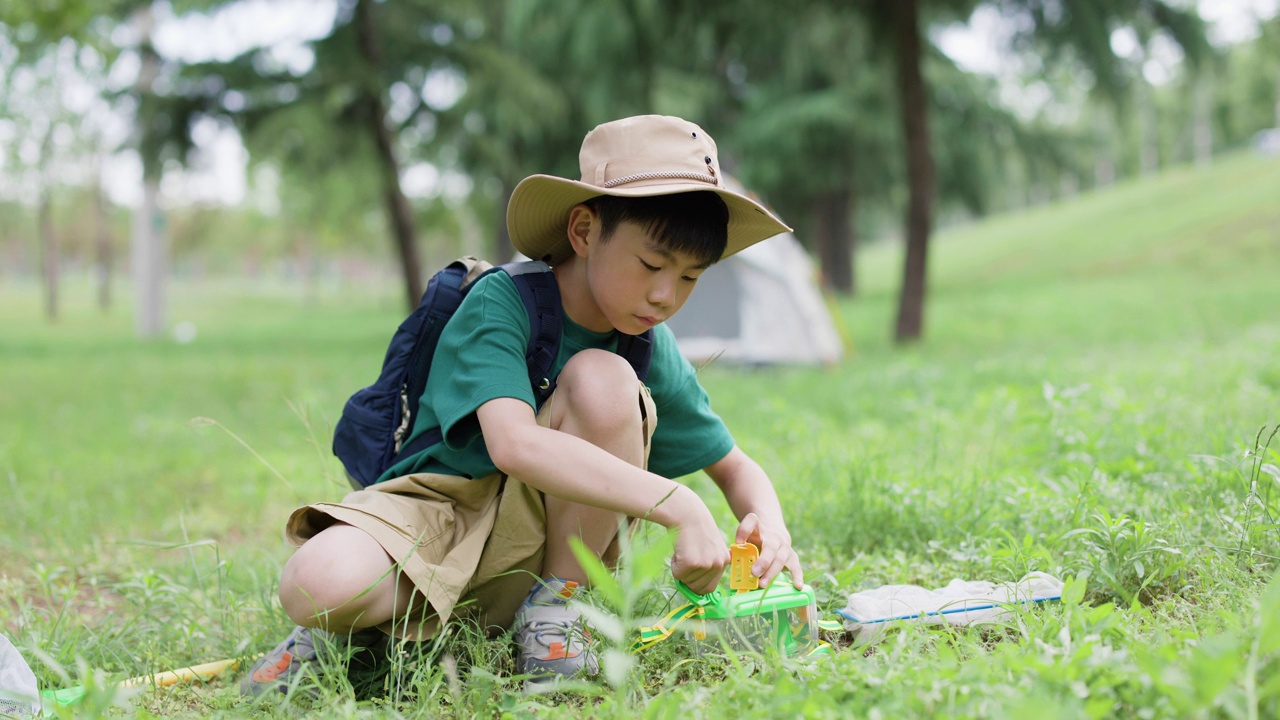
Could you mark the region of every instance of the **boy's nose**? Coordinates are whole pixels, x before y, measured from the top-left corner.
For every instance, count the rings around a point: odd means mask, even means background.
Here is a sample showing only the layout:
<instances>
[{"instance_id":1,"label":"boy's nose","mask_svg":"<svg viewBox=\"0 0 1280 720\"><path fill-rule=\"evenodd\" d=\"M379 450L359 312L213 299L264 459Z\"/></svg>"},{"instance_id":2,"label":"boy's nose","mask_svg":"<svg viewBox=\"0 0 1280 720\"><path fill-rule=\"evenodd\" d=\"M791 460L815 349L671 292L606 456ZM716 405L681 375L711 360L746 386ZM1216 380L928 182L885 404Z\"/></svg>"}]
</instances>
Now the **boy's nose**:
<instances>
[{"instance_id":1,"label":"boy's nose","mask_svg":"<svg viewBox=\"0 0 1280 720\"><path fill-rule=\"evenodd\" d=\"M658 281L651 287L648 298L650 303L656 306L663 307L669 307L674 300L675 294L674 284L670 282Z\"/></svg>"}]
</instances>

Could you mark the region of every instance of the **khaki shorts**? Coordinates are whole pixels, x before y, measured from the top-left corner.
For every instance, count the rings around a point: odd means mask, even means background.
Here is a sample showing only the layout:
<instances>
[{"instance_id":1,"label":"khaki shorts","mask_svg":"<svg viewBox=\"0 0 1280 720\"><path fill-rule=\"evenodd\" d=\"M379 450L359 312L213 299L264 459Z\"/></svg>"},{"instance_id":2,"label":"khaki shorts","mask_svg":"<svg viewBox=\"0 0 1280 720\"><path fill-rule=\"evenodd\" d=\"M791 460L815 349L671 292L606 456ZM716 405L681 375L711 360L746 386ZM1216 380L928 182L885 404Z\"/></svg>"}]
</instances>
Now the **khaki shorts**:
<instances>
[{"instance_id":1,"label":"khaki shorts","mask_svg":"<svg viewBox=\"0 0 1280 720\"><path fill-rule=\"evenodd\" d=\"M499 472L476 480L428 472L394 478L346 495L341 503L316 503L295 510L287 521L286 537L296 547L337 521L352 525L372 535L430 604L424 615L396 619L379 626L386 634L411 640L429 639L456 613L474 619L483 627L507 628L541 571L546 535L546 516L543 493ZM646 465L657 414L648 390L641 384L640 405L642 413ZM549 428L554 392L537 415L538 424ZM617 562L616 539L604 556L605 562Z\"/></svg>"}]
</instances>

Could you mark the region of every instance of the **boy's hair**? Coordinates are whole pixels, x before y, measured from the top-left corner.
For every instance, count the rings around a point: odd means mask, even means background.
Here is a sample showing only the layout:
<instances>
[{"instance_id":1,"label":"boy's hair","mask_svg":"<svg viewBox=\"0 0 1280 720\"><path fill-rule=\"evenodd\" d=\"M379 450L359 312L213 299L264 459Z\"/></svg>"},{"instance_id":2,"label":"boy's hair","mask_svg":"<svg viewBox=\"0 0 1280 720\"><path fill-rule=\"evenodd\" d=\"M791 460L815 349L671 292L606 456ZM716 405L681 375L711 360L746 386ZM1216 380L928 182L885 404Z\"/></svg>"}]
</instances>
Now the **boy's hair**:
<instances>
[{"instance_id":1,"label":"boy's hair","mask_svg":"<svg viewBox=\"0 0 1280 720\"><path fill-rule=\"evenodd\" d=\"M597 214L601 222L601 241L607 241L620 224L625 221L638 225L665 250L687 255L709 266L720 259L726 248L729 213L726 203L715 193L707 190L646 197L622 197L602 195L592 198L584 203Z\"/></svg>"}]
</instances>

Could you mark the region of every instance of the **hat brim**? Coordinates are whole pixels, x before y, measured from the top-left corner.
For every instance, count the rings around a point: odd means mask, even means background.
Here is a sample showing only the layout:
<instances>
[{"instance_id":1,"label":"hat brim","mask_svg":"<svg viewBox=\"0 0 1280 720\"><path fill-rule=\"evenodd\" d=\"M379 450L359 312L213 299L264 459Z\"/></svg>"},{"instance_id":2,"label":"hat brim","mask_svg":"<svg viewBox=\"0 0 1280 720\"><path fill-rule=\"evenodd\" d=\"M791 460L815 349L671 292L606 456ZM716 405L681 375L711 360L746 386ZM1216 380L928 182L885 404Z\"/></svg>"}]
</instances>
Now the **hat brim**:
<instances>
[{"instance_id":1,"label":"hat brim","mask_svg":"<svg viewBox=\"0 0 1280 720\"><path fill-rule=\"evenodd\" d=\"M620 197L649 197L699 191L710 191L720 196L727 205L729 216L726 247L721 259L732 255L760 241L791 229L762 205L746 196L725 188L700 182L662 180L629 184L625 187L607 189L586 183L548 175L533 175L522 180L514 189L507 208L506 221L510 238L514 247L527 257L544 260L553 265L562 262L573 253L567 237L567 224L570 211L576 205L601 195Z\"/></svg>"}]
</instances>

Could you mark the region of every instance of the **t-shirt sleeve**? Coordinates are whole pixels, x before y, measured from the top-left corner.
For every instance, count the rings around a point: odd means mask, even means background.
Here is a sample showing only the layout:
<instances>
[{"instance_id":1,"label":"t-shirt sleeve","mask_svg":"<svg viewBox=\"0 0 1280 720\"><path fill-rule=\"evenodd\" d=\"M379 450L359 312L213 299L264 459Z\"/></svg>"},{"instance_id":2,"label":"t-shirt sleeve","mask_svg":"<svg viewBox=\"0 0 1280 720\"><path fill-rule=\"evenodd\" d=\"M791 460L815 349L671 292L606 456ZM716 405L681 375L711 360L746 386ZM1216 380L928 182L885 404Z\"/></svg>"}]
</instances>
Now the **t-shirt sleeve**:
<instances>
[{"instance_id":1,"label":"t-shirt sleeve","mask_svg":"<svg viewBox=\"0 0 1280 720\"><path fill-rule=\"evenodd\" d=\"M664 324L656 327L654 353L647 382L657 410L657 424L652 441L649 463L649 470L664 477L675 478L695 472L725 457L734 447L734 440L719 416L712 411L708 394L698 381L694 368L679 352L674 336Z\"/></svg>"},{"instance_id":2,"label":"t-shirt sleeve","mask_svg":"<svg viewBox=\"0 0 1280 720\"><path fill-rule=\"evenodd\" d=\"M506 397L520 399L535 408L535 400L529 383L524 356L530 332L528 318L513 281L503 273L494 273L479 279L443 330L432 363L432 369L422 401L430 404L434 417L438 419L446 447L461 450L478 435L480 430L475 411L491 399Z\"/></svg>"}]
</instances>

